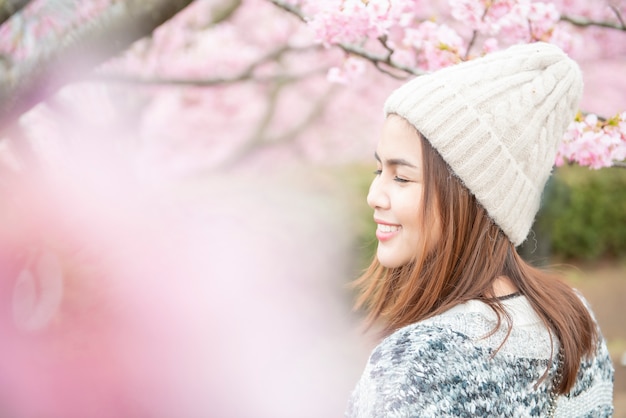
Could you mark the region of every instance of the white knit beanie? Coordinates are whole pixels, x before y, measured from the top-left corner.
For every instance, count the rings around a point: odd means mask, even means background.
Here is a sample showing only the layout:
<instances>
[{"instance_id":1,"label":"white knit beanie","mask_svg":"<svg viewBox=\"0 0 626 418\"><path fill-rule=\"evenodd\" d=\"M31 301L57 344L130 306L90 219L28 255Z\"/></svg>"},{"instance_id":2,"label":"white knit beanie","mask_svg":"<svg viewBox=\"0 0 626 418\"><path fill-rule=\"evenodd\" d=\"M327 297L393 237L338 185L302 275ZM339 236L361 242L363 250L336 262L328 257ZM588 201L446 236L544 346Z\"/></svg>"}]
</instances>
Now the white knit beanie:
<instances>
[{"instance_id":1,"label":"white knit beanie","mask_svg":"<svg viewBox=\"0 0 626 418\"><path fill-rule=\"evenodd\" d=\"M582 76L578 65L556 46L544 43L533 43L516 46L415 78L394 91L384 104L385 115L396 114L406 119L430 142L448 164L454 173L473 194L514 245L518 246L526 239L540 205L541 194L554 164L557 148L569 123L574 120L582 92Z\"/></svg>"}]
</instances>

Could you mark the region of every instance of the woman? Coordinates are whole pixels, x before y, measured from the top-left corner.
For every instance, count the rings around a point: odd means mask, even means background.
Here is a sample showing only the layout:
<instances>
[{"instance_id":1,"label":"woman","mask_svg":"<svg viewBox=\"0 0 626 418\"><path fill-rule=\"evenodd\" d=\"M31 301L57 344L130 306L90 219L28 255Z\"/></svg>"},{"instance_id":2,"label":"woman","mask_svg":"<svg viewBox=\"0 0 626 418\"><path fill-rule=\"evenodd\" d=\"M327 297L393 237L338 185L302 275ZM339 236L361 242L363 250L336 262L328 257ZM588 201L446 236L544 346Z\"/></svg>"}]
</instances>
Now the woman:
<instances>
[{"instance_id":1,"label":"woman","mask_svg":"<svg viewBox=\"0 0 626 418\"><path fill-rule=\"evenodd\" d=\"M581 296L561 280L524 262L514 249L526 239L539 206L541 193L552 168L558 144L577 109L582 89L582 78L578 66L554 45L538 43L520 45L416 78L393 92L385 104L386 119L376 153L378 168L367 199L374 212L378 249L373 263L356 284L360 292L357 306L368 310L371 323L381 321L387 336L373 351L348 405L347 417L464 417L487 416L524 417L603 417L612 415L613 366L596 322Z\"/></svg>"}]
</instances>

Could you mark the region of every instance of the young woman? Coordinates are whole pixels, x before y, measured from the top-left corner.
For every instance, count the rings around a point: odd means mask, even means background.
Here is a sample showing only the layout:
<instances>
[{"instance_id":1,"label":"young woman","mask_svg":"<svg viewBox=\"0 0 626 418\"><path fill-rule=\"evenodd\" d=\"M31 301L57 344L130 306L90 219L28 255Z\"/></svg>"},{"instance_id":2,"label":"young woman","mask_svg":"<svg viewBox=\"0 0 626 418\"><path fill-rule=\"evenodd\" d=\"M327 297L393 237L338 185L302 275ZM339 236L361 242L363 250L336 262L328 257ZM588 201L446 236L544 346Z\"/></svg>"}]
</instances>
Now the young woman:
<instances>
[{"instance_id":1,"label":"young woman","mask_svg":"<svg viewBox=\"0 0 626 418\"><path fill-rule=\"evenodd\" d=\"M531 266L522 260L514 249L526 239L539 206L542 190L551 171L558 143L576 112L583 87L579 67L554 45L536 43L517 46L416 78L393 92L385 104L386 119L375 156L379 165L368 196L377 226L378 249L373 263L356 284L360 292L356 306L368 309L370 322L382 323L387 336L373 351L352 396L346 413L347 417L607 417L612 415L613 368L605 343L584 299L561 279Z\"/></svg>"}]
</instances>

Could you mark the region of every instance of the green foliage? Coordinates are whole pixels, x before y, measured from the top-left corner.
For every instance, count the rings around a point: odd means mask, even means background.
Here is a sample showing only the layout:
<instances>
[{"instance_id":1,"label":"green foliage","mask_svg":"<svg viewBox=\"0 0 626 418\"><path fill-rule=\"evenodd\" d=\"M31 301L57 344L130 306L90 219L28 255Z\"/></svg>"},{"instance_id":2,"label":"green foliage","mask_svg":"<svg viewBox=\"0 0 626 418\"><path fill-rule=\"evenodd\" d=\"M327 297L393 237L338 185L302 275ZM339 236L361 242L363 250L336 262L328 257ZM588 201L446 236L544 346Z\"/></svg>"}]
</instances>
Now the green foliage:
<instances>
[{"instance_id":1,"label":"green foliage","mask_svg":"<svg viewBox=\"0 0 626 418\"><path fill-rule=\"evenodd\" d=\"M592 260L604 257L626 257L626 170L618 168L609 168L596 171L577 166L566 166L557 170L546 191L544 198L544 205L533 228L538 234L540 238L550 240L552 255L559 257Z\"/></svg>"},{"instance_id":2,"label":"green foliage","mask_svg":"<svg viewBox=\"0 0 626 418\"><path fill-rule=\"evenodd\" d=\"M336 182L341 191L342 199L347 205L351 217L354 243L355 268L354 277L359 276L364 269L369 265L376 250L377 242L375 235L375 225L373 219L373 211L367 204L366 199L370 184L374 177L375 163L354 163L341 166L336 166L327 171Z\"/></svg>"}]
</instances>

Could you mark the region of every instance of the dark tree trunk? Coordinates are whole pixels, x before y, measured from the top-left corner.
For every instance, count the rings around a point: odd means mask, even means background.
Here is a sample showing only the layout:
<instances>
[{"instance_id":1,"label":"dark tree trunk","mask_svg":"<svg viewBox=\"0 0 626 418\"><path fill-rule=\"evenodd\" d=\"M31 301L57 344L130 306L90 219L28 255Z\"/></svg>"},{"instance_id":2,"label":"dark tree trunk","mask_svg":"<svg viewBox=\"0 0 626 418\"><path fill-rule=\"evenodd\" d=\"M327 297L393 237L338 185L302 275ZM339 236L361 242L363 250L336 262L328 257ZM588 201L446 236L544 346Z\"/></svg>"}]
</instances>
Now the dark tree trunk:
<instances>
[{"instance_id":1,"label":"dark tree trunk","mask_svg":"<svg viewBox=\"0 0 626 418\"><path fill-rule=\"evenodd\" d=\"M151 33L153 30L190 4L194 0L125 0L112 2L111 6L95 19L41 45L34 54L26 59L13 62L7 60L3 69L0 65L0 130L4 129L21 115L57 91L64 85L81 77L98 64L123 51L133 42ZM72 2L76 0L49 0L61 3Z\"/></svg>"},{"instance_id":2,"label":"dark tree trunk","mask_svg":"<svg viewBox=\"0 0 626 418\"><path fill-rule=\"evenodd\" d=\"M0 24L4 23L7 20L30 2L32 0L0 0Z\"/></svg>"}]
</instances>

